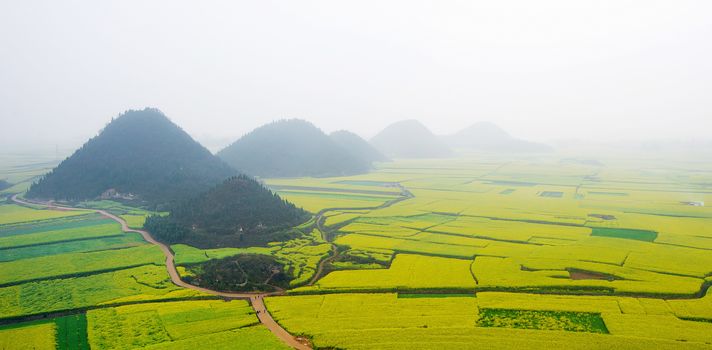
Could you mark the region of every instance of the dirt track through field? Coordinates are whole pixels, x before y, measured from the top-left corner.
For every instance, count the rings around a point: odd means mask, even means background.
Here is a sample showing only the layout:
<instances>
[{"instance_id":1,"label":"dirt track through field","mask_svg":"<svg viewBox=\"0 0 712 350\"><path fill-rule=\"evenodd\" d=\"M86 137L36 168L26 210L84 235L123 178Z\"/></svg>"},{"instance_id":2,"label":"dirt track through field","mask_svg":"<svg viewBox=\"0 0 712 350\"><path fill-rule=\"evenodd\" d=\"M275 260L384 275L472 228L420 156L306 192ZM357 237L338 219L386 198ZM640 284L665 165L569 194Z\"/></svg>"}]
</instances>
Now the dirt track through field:
<instances>
[{"instance_id":1,"label":"dirt track through field","mask_svg":"<svg viewBox=\"0 0 712 350\"><path fill-rule=\"evenodd\" d=\"M380 205L371 207L346 207L326 208L319 211L315 217L315 226L322 236L325 241L331 244L331 248L332 254L328 257L320 261L318 265L317 270L312 278L307 285L312 286L322 277L325 265L338 257L339 253L337 247L333 242L329 242L327 238L328 234L327 229L323 226L325 214L331 211L342 210L374 210L386 208L400 202L414 197L414 195L403 186L399 184L398 187L401 191L401 195Z\"/></svg>"},{"instance_id":2,"label":"dirt track through field","mask_svg":"<svg viewBox=\"0 0 712 350\"><path fill-rule=\"evenodd\" d=\"M290 346L296 349L303 350L311 349L307 342L302 339L298 339L291 335L272 318L265 306L263 300L264 296L278 295L281 293L233 293L216 291L192 285L182 281L175 267L174 259L174 255L168 246L154 239L147 231L129 228L125 220L104 210L79 208L63 206L58 206L50 202L31 201L23 199L19 199L17 194L11 197L13 201L19 204L30 205L42 205L54 210L73 210L90 211L98 213L119 223L123 232L132 232L141 234L146 241L159 247L166 258L165 262L166 268L172 282L181 287L198 291L208 294L234 299L239 299L248 300L256 313L259 321L281 340Z\"/></svg>"}]
</instances>

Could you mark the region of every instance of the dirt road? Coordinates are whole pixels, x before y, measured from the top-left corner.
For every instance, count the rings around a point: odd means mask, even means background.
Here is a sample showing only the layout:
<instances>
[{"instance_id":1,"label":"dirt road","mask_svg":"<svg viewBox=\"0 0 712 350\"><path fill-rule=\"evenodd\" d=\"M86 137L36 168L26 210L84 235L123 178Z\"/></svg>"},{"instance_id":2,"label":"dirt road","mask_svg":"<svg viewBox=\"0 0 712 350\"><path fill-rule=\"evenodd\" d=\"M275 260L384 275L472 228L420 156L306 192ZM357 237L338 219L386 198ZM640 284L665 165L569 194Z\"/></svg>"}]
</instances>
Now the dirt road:
<instances>
[{"instance_id":1,"label":"dirt road","mask_svg":"<svg viewBox=\"0 0 712 350\"><path fill-rule=\"evenodd\" d=\"M19 204L30 205L42 205L48 208L58 210L74 210L89 211L98 213L117 222L121 225L122 231L139 233L146 241L159 247L166 258L165 262L166 268L172 282L181 287L198 291L205 293L228 298L248 300L257 314L259 320L263 324L274 334L284 342L295 349L306 350L312 348L305 342L301 341L290 334L278 324L274 320L269 313L264 304L263 300L264 296L277 295L280 293L233 293L216 291L192 285L182 281L175 267L174 259L174 255L168 246L154 239L147 231L129 228L126 221L119 217L104 210L79 208L63 206L58 206L51 202L43 202L20 199L17 194L11 197L13 201Z\"/></svg>"}]
</instances>

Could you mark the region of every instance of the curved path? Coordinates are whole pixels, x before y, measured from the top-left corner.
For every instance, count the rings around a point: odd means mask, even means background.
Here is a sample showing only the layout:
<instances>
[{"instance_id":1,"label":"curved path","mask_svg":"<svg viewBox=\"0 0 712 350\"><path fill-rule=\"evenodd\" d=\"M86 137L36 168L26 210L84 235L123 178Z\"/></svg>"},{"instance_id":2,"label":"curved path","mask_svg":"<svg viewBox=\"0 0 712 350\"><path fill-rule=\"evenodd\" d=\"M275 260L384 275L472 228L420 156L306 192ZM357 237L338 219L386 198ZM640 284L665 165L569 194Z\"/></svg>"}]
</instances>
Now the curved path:
<instances>
[{"instance_id":1,"label":"curved path","mask_svg":"<svg viewBox=\"0 0 712 350\"><path fill-rule=\"evenodd\" d=\"M165 262L166 268L172 282L178 286L202 292L208 294L219 296L227 298L248 300L257 314L259 320L263 324L274 334L284 342L295 349L304 350L312 349L307 342L302 339L296 338L290 334L273 319L267 310L263 301L263 297L273 295L278 295L282 293L238 293L222 292L208 289L192 285L183 281L177 271L174 262L174 255L168 246L154 239L149 232L143 230L133 229L128 226L125 220L104 210L79 208L63 206L59 206L51 202L43 202L17 198L19 194L15 194L11 199L18 204L31 205L42 205L51 209L87 211L98 213L119 223L123 232L132 232L141 234L144 240L159 247L166 258Z\"/></svg>"},{"instance_id":2,"label":"curved path","mask_svg":"<svg viewBox=\"0 0 712 350\"><path fill-rule=\"evenodd\" d=\"M324 216L327 212L338 210L344 211L345 210L374 210L386 208L400 202L414 197L414 195L402 185L398 184L396 185L401 191L401 195L394 199L385 202L380 205L371 207L342 207L326 208L319 211L315 216L315 226L321 234L324 241L331 244L331 248L332 254L319 262L317 269L314 275L307 285L311 286L322 277L324 266L329 262L333 261L339 254L337 247L333 242L329 242L327 238L327 229L323 226Z\"/></svg>"}]
</instances>

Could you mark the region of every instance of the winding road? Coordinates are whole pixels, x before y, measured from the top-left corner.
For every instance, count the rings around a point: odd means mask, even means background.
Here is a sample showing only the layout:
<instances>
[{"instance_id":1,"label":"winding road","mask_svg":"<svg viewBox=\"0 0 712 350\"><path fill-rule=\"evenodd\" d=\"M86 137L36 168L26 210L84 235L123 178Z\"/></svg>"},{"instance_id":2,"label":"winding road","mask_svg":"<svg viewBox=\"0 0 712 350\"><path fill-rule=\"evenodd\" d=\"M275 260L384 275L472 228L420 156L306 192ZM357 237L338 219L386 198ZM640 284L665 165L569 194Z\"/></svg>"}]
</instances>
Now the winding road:
<instances>
[{"instance_id":1,"label":"winding road","mask_svg":"<svg viewBox=\"0 0 712 350\"><path fill-rule=\"evenodd\" d=\"M128 226L125 220L104 210L79 208L63 206L59 206L51 202L45 202L28 200L18 198L18 194L14 194L11 198L15 203L26 205L40 205L45 206L50 209L63 210L72 210L89 211L98 213L119 223L123 232L132 232L141 234L144 240L159 247L166 258L165 262L166 268L171 280L175 285L209 294L232 299L239 299L248 300L253 308L260 322L286 344L296 349L303 350L311 349L308 343L305 339L297 338L290 334L275 321L269 313L263 301L264 296L278 295L282 293L238 293L222 292L208 289L192 285L183 281L177 271L174 262L174 255L168 246L154 239L149 232L143 230L133 229Z\"/></svg>"}]
</instances>

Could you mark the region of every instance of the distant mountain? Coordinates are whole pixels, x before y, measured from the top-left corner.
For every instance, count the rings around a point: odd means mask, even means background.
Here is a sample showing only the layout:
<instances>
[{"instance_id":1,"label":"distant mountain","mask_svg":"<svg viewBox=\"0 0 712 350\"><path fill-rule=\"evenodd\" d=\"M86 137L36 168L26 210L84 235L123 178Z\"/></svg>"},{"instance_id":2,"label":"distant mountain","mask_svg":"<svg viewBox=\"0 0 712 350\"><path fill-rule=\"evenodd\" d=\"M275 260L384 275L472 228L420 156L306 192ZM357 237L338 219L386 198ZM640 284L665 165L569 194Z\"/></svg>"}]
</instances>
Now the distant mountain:
<instances>
[{"instance_id":1,"label":"distant mountain","mask_svg":"<svg viewBox=\"0 0 712 350\"><path fill-rule=\"evenodd\" d=\"M380 162L389 161L389 158L384 155L364 139L354 133L344 130L340 130L331 133L329 136L333 141L354 155L369 162L374 162L378 161Z\"/></svg>"},{"instance_id":2,"label":"distant mountain","mask_svg":"<svg viewBox=\"0 0 712 350\"><path fill-rule=\"evenodd\" d=\"M179 202L172 206L169 216L152 216L147 219L145 227L158 238L169 243L185 243L195 246L206 248L226 246L238 246L260 244L280 239L274 234L300 224L309 219L310 214L278 196L247 175L240 175L231 178L203 193L189 199Z\"/></svg>"},{"instance_id":3,"label":"distant mountain","mask_svg":"<svg viewBox=\"0 0 712 350\"><path fill-rule=\"evenodd\" d=\"M552 147L542 143L532 142L515 138L493 123L487 122L478 122L456 133L442 138L452 147L463 148L480 151L510 153L544 153L553 151Z\"/></svg>"},{"instance_id":4,"label":"distant mountain","mask_svg":"<svg viewBox=\"0 0 712 350\"><path fill-rule=\"evenodd\" d=\"M307 121L295 119L277 121L260 127L247 134L216 154L236 169L251 175L263 177L337 176L357 174L366 172L371 168L370 163L357 157L336 143L319 129Z\"/></svg>"},{"instance_id":5,"label":"distant mountain","mask_svg":"<svg viewBox=\"0 0 712 350\"><path fill-rule=\"evenodd\" d=\"M26 196L33 198L51 198L61 200L79 200L94 199L99 197L132 199L154 205L159 205L191 196L208 189L236 172L198 143L157 109L147 108L143 110L130 110L113 120L95 137L91 139L30 188Z\"/></svg>"},{"instance_id":6,"label":"distant mountain","mask_svg":"<svg viewBox=\"0 0 712 350\"><path fill-rule=\"evenodd\" d=\"M423 125L419 121L413 120L405 120L391 124L371 139L371 143L379 150L387 156L397 158L438 158L452 156L452 151L442 141Z\"/></svg>"}]
</instances>

